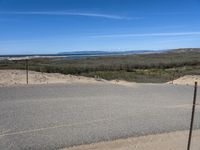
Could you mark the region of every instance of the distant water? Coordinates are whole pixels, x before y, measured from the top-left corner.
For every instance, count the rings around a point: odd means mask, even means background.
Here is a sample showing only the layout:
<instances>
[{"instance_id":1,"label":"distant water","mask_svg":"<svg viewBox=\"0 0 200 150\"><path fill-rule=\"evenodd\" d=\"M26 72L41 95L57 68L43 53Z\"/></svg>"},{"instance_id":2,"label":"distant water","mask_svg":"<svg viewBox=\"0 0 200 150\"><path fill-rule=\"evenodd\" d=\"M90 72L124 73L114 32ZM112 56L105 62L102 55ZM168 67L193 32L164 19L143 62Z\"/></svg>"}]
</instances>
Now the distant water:
<instances>
[{"instance_id":1,"label":"distant water","mask_svg":"<svg viewBox=\"0 0 200 150\"><path fill-rule=\"evenodd\" d=\"M0 55L0 60L22 60L26 59L41 58L52 58L69 59L80 59L89 57L106 56L110 56L127 55L140 54L153 53L157 53L162 51L150 51L146 50L148 51L132 51L114 52L108 52L94 51L90 51L74 52L70 52L55 54L42 54L36 55L38 54L28 55Z\"/></svg>"}]
</instances>

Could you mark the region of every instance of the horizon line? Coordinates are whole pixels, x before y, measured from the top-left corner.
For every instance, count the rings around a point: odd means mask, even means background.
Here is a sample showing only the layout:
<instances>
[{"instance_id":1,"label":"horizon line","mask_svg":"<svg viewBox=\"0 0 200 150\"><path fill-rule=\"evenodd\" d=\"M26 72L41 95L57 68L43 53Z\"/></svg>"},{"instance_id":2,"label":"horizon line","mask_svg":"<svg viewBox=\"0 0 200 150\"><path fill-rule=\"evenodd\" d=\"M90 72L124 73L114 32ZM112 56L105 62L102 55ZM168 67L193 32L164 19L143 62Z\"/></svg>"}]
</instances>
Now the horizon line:
<instances>
[{"instance_id":1,"label":"horizon line","mask_svg":"<svg viewBox=\"0 0 200 150\"><path fill-rule=\"evenodd\" d=\"M81 51L77 50L73 51L74 50L70 51L66 51L68 50L62 52L50 53L31 53L27 54L29 53L13 54L0 54L0 57L3 56L22 55L26 56L27 55L36 55L34 56L41 55L57 55L61 54L62 55L61 53L69 53L84 52L89 52L87 51L92 52L114 52L112 53L117 52L115 53L120 52L124 52L139 51L156 51L154 52L159 51L168 51L172 50L185 49L200 49L200 47L178 47L180 48L175 48L159 49L140 49L130 50L132 49L126 50L79 50Z\"/></svg>"}]
</instances>

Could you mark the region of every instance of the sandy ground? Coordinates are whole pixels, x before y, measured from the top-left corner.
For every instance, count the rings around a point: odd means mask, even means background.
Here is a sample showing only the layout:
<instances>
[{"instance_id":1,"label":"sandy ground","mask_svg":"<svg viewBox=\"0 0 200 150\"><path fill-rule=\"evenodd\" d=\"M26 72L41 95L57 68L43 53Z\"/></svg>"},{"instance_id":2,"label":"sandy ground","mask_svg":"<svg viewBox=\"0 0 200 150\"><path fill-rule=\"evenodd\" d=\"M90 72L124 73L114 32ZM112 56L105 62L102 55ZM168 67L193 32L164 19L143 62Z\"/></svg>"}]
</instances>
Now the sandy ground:
<instances>
[{"instance_id":1,"label":"sandy ground","mask_svg":"<svg viewBox=\"0 0 200 150\"><path fill-rule=\"evenodd\" d=\"M198 82L200 85L200 75L188 75L181 77L173 81L173 84L184 85L194 85L195 82ZM172 84L172 81L168 82L168 83Z\"/></svg>"},{"instance_id":2,"label":"sandy ground","mask_svg":"<svg viewBox=\"0 0 200 150\"><path fill-rule=\"evenodd\" d=\"M104 142L93 144L87 145L83 145L75 147L68 148L62 149L65 150L182 150L187 149L188 135L188 131L177 131L179 132L165 133L166 134L151 135L138 137L125 139L122 139L114 141ZM197 130L193 132L191 147L191 150L199 150L200 148L200 130Z\"/></svg>"},{"instance_id":3,"label":"sandy ground","mask_svg":"<svg viewBox=\"0 0 200 150\"><path fill-rule=\"evenodd\" d=\"M67 84L74 83L94 83L99 84L104 83L117 84L127 86L132 86L136 84L134 82L130 82L119 80L115 80L109 81L101 79L90 78L81 76L67 75L65 75L57 73L44 73L32 71L29 71L29 84L48 84L63 83ZM0 70L0 87L5 86L21 85L25 85L26 83L26 71L24 70ZM173 81L173 84L182 85L194 85L195 80L196 81L200 84L200 75L187 75ZM172 81L168 82L166 83L172 84Z\"/></svg>"},{"instance_id":4,"label":"sandy ground","mask_svg":"<svg viewBox=\"0 0 200 150\"><path fill-rule=\"evenodd\" d=\"M57 73L44 73L32 71L29 71L29 84L47 84L64 83L68 84L73 83L106 83L117 84L127 86L132 86L136 84L134 82L130 82L119 80L108 81L101 79L90 78L81 76L67 75L65 75ZM0 87L5 86L10 86L25 85L26 83L26 71L24 70L0 70ZM173 81L173 84L182 85L194 85L195 80L196 81L200 84L200 75L187 75ZM172 81L168 82L166 83L172 84Z\"/></svg>"},{"instance_id":5,"label":"sandy ground","mask_svg":"<svg viewBox=\"0 0 200 150\"><path fill-rule=\"evenodd\" d=\"M47 84L64 83L68 84L73 83L100 83L98 84L105 83L118 84L127 86L131 86L135 84L133 83L128 82L124 81L118 81L114 80L112 81L108 81L101 79L90 78L81 76L65 75L57 73L44 73L32 71L29 71L29 84ZM24 70L0 70L0 87L5 86L21 85L25 85L26 83L26 71Z\"/></svg>"}]
</instances>

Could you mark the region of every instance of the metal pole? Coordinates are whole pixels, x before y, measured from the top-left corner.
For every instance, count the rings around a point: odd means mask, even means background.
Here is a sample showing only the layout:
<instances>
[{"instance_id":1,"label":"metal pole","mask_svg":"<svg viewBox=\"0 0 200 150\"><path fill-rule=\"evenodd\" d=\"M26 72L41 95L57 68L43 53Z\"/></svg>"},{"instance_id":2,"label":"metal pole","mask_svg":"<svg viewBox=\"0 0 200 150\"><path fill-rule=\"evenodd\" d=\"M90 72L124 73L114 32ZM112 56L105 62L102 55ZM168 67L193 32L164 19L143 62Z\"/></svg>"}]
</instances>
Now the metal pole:
<instances>
[{"instance_id":1,"label":"metal pole","mask_svg":"<svg viewBox=\"0 0 200 150\"><path fill-rule=\"evenodd\" d=\"M193 101L192 114L191 119L190 130L189 134L188 143L187 150L190 150L191 141L193 128L194 117L195 111L196 100L197 90L197 82L195 82L194 93Z\"/></svg>"},{"instance_id":2,"label":"metal pole","mask_svg":"<svg viewBox=\"0 0 200 150\"><path fill-rule=\"evenodd\" d=\"M172 78L172 85L175 79L176 72L174 71Z\"/></svg>"},{"instance_id":3,"label":"metal pole","mask_svg":"<svg viewBox=\"0 0 200 150\"><path fill-rule=\"evenodd\" d=\"M27 85L29 83L28 80L29 80L28 75L29 65L28 67L29 63L28 65L28 58L26 61L26 79Z\"/></svg>"}]
</instances>

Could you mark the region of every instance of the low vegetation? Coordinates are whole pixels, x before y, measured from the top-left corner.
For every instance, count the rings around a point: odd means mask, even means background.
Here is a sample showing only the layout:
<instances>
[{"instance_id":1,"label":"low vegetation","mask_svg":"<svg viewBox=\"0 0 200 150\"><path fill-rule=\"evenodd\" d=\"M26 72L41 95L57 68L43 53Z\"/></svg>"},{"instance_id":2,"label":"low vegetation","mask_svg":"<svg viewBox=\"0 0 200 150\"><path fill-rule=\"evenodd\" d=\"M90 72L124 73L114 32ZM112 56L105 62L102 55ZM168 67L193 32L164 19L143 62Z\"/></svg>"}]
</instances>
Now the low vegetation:
<instances>
[{"instance_id":1,"label":"low vegetation","mask_svg":"<svg viewBox=\"0 0 200 150\"><path fill-rule=\"evenodd\" d=\"M74 60L58 59L35 59L29 60L29 69L31 70L50 73L58 73L67 74L80 75L90 77L98 77L109 80L114 80L112 79L120 80L124 80L138 82L145 82L159 83L166 82L184 75L193 74L200 74L200 53L197 49L196 51L172 52L164 53L136 55L120 56L93 57ZM0 62L0 69L25 69L25 61L12 61L4 60Z\"/></svg>"}]
</instances>

